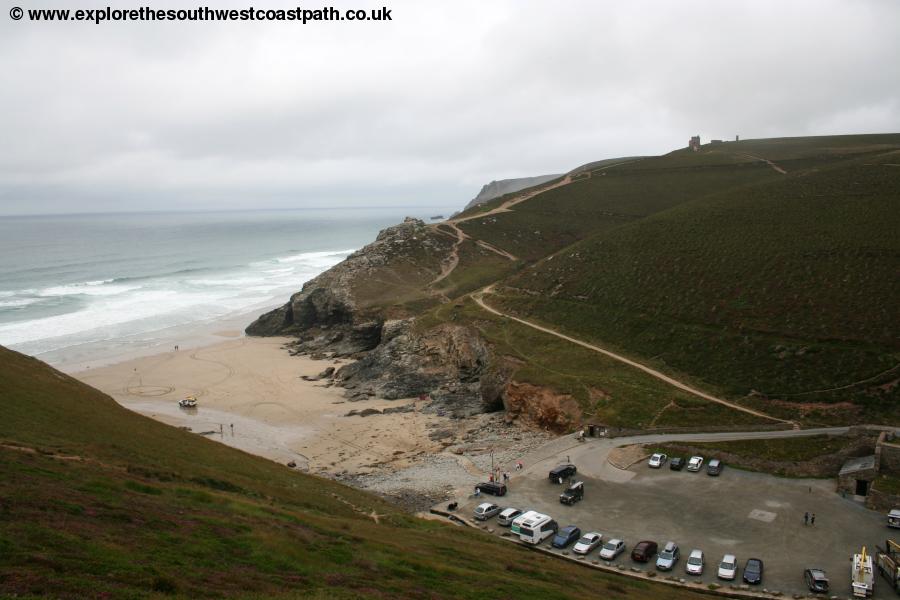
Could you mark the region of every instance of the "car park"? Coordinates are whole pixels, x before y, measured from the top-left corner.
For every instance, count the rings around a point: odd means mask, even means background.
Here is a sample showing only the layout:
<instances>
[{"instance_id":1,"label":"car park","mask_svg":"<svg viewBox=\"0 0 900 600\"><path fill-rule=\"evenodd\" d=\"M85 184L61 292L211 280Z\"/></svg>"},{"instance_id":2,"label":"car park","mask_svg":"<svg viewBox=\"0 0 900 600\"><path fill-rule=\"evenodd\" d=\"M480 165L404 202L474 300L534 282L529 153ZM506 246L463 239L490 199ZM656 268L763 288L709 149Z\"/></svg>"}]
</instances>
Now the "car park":
<instances>
[{"instance_id":1,"label":"car park","mask_svg":"<svg viewBox=\"0 0 900 600\"><path fill-rule=\"evenodd\" d=\"M498 514L501 509L498 505L491 503L482 503L477 506L474 511L474 518L478 520L486 520Z\"/></svg>"},{"instance_id":2,"label":"car park","mask_svg":"<svg viewBox=\"0 0 900 600\"><path fill-rule=\"evenodd\" d=\"M507 488L505 484L497 482L483 482L476 484L475 489L479 492L497 496L504 496L507 492Z\"/></svg>"},{"instance_id":3,"label":"car park","mask_svg":"<svg viewBox=\"0 0 900 600\"><path fill-rule=\"evenodd\" d=\"M657 553L658 547L657 542L645 540L646 541L641 541L636 544L633 549L631 555L632 560L644 563L649 562Z\"/></svg>"},{"instance_id":4,"label":"car park","mask_svg":"<svg viewBox=\"0 0 900 600\"><path fill-rule=\"evenodd\" d=\"M663 453L654 453L650 458L647 465L651 468L660 468L666 463L667 459L667 455Z\"/></svg>"},{"instance_id":5,"label":"car park","mask_svg":"<svg viewBox=\"0 0 900 600\"><path fill-rule=\"evenodd\" d=\"M748 584L759 584L762 582L763 574L763 561L756 558L749 558L746 563L743 572L743 581Z\"/></svg>"},{"instance_id":6,"label":"car park","mask_svg":"<svg viewBox=\"0 0 900 600\"><path fill-rule=\"evenodd\" d=\"M687 470L692 472L696 472L700 471L703 465L704 461L703 457L699 456L692 456L688 462L687 466Z\"/></svg>"},{"instance_id":7,"label":"car park","mask_svg":"<svg viewBox=\"0 0 900 600\"><path fill-rule=\"evenodd\" d=\"M568 505L572 505L583 498L584 494L584 483L580 481L572 484L559 496L559 499L562 504Z\"/></svg>"},{"instance_id":8,"label":"car park","mask_svg":"<svg viewBox=\"0 0 900 600\"><path fill-rule=\"evenodd\" d=\"M556 548L562 549L567 547L581 537L581 529L574 525L569 525L558 530L552 541L551 545Z\"/></svg>"},{"instance_id":9,"label":"car park","mask_svg":"<svg viewBox=\"0 0 900 600\"><path fill-rule=\"evenodd\" d=\"M718 579L728 580L730 581L735 579L738 571L738 563L734 554L725 554L719 564L717 575Z\"/></svg>"},{"instance_id":10,"label":"car park","mask_svg":"<svg viewBox=\"0 0 900 600\"><path fill-rule=\"evenodd\" d=\"M600 558L606 560L612 560L614 559L625 550L625 544L624 540L614 538L607 541L603 546L599 554Z\"/></svg>"},{"instance_id":11,"label":"car park","mask_svg":"<svg viewBox=\"0 0 900 600\"><path fill-rule=\"evenodd\" d=\"M672 569L678 561L680 557L680 551L678 546L674 541L669 541L664 546L663 550L660 552L656 562L656 568L659 570L668 571Z\"/></svg>"},{"instance_id":12,"label":"car park","mask_svg":"<svg viewBox=\"0 0 900 600\"><path fill-rule=\"evenodd\" d=\"M516 518L522 514L522 511L513 507L509 507L504 509L499 513L497 521L500 526L509 527Z\"/></svg>"},{"instance_id":13,"label":"car park","mask_svg":"<svg viewBox=\"0 0 900 600\"><path fill-rule=\"evenodd\" d=\"M723 463L718 459L713 459L708 462L707 468L707 474L710 476L718 476L722 471L724 467Z\"/></svg>"},{"instance_id":14,"label":"car park","mask_svg":"<svg viewBox=\"0 0 900 600\"><path fill-rule=\"evenodd\" d=\"M691 552L685 566L685 570L688 574L695 575L702 575L705 564L704 555L702 551L698 549L691 550Z\"/></svg>"},{"instance_id":15,"label":"car park","mask_svg":"<svg viewBox=\"0 0 900 600\"><path fill-rule=\"evenodd\" d=\"M602 543L602 534L595 532L590 532L583 535L578 541L573 548L573 552L580 554L587 554Z\"/></svg>"},{"instance_id":16,"label":"car park","mask_svg":"<svg viewBox=\"0 0 900 600\"><path fill-rule=\"evenodd\" d=\"M816 593L827 593L829 590L829 582L824 571L820 569L810 568L804 571L804 579L809 590Z\"/></svg>"},{"instance_id":17,"label":"car park","mask_svg":"<svg viewBox=\"0 0 900 600\"><path fill-rule=\"evenodd\" d=\"M552 483L561 483L566 479L573 476L577 473L577 467L573 464L562 464L552 469L549 473L549 478Z\"/></svg>"},{"instance_id":18,"label":"car park","mask_svg":"<svg viewBox=\"0 0 900 600\"><path fill-rule=\"evenodd\" d=\"M679 471L683 469L685 462L682 457L672 457L669 463L670 470Z\"/></svg>"}]
</instances>

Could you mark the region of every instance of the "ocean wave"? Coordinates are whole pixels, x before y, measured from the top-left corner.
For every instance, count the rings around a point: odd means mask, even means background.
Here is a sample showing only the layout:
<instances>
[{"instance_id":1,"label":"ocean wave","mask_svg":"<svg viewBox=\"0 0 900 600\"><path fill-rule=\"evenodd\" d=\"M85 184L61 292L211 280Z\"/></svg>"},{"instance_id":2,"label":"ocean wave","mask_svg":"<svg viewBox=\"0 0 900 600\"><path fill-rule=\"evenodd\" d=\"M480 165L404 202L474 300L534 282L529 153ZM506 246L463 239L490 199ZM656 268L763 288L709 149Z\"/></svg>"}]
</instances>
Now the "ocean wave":
<instances>
[{"instance_id":1,"label":"ocean wave","mask_svg":"<svg viewBox=\"0 0 900 600\"><path fill-rule=\"evenodd\" d=\"M15 298L17 299L0 300L0 308L17 308L27 306L35 303L41 300L37 298ZM4 296L8 298L10 296Z\"/></svg>"},{"instance_id":2,"label":"ocean wave","mask_svg":"<svg viewBox=\"0 0 900 600\"><path fill-rule=\"evenodd\" d=\"M37 296L46 297L76 295L101 296L108 296L117 295L138 289L142 286L138 285L119 285L106 282L111 280L99 280L90 282L48 287L37 291Z\"/></svg>"},{"instance_id":3,"label":"ocean wave","mask_svg":"<svg viewBox=\"0 0 900 600\"><path fill-rule=\"evenodd\" d=\"M321 252L310 252L274 258L277 263L293 263L307 261L315 261L325 259L331 259L341 257L345 257L356 250L351 249L349 250L325 251Z\"/></svg>"}]
</instances>

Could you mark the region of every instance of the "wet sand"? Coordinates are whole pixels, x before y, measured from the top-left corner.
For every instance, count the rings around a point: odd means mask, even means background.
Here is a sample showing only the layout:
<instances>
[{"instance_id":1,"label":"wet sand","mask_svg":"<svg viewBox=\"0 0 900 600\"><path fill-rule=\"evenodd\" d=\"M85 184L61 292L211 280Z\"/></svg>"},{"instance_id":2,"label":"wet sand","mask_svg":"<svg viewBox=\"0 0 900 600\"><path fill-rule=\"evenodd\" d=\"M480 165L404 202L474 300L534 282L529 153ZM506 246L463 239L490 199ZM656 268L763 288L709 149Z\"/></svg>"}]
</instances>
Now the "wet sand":
<instances>
[{"instance_id":1,"label":"wet sand","mask_svg":"<svg viewBox=\"0 0 900 600\"><path fill-rule=\"evenodd\" d=\"M404 468L424 453L440 452L441 446L427 437L430 429L447 420L419 412L422 403L412 400L372 400L349 403L343 396L343 388L326 387L327 381L306 382L300 376L315 376L331 365L339 369L340 361L317 361L304 357L292 357L283 347L287 338L249 338L234 330L215 333L222 341L211 345L131 359L121 363L73 372L73 376L107 393L125 407L174 426L184 427L225 444L284 463L294 460L299 468L322 473L364 475L382 467ZM417 404L413 412L346 418L347 411L401 406L405 404ZM178 400L190 395L197 397L198 409L179 409Z\"/></svg>"}]
</instances>

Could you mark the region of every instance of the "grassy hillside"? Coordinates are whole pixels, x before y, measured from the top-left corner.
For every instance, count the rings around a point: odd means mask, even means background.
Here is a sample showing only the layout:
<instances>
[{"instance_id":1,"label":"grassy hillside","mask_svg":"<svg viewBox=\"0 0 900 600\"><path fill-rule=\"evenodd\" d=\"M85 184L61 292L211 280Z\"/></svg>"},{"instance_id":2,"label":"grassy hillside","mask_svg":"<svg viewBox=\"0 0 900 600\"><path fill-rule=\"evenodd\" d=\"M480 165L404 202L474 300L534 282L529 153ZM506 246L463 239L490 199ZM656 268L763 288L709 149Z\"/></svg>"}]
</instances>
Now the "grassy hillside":
<instances>
[{"instance_id":1,"label":"grassy hillside","mask_svg":"<svg viewBox=\"0 0 900 600\"><path fill-rule=\"evenodd\" d=\"M565 201L538 196L515 210L520 221L555 206L617 206L618 214L633 213L630 221L595 229L590 236L517 273L494 302L516 313L635 356L772 413L824 423L857 420L895 422L900 415L900 342L896 333L900 317L900 235L900 135L748 141L707 146L699 153L683 151L618 167L589 182L597 188L566 186L551 192L565 196ZM588 221L575 209L570 213L581 223Z\"/></svg>"},{"instance_id":2,"label":"grassy hillside","mask_svg":"<svg viewBox=\"0 0 900 600\"><path fill-rule=\"evenodd\" d=\"M691 594L595 572L543 557L478 532L414 518L370 495L263 460L129 412L103 394L36 361L0 347L0 569L0 596L80 598L203 597L294 598L588 598L600 593L610 598L691 598Z\"/></svg>"}]
</instances>

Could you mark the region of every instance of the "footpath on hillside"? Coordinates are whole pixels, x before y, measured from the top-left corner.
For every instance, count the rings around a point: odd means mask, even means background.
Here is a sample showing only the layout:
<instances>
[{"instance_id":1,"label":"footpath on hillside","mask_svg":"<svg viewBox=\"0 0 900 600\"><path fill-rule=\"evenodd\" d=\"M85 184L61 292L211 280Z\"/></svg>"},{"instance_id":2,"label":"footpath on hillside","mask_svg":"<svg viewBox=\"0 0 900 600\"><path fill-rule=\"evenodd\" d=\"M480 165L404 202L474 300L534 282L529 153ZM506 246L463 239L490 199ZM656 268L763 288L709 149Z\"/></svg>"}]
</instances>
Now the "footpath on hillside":
<instances>
[{"instance_id":1,"label":"footpath on hillside","mask_svg":"<svg viewBox=\"0 0 900 600\"><path fill-rule=\"evenodd\" d=\"M717 403L742 412L781 423L789 424L795 429L799 429L799 424L793 421L772 416L708 394L664 374L650 367L600 347L569 336L555 330L500 311L488 305L484 299L484 295L492 293L493 285L492 285L470 295L474 301L485 310L493 314L513 320L519 323L588 349L638 369L672 386L709 401Z\"/></svg>"}]
</instances>

